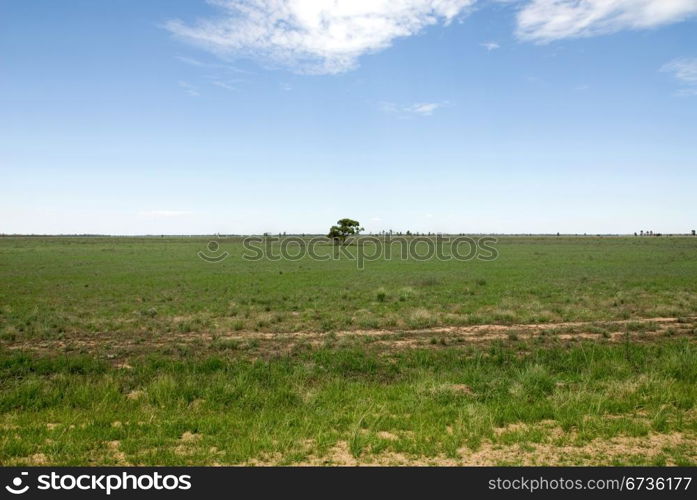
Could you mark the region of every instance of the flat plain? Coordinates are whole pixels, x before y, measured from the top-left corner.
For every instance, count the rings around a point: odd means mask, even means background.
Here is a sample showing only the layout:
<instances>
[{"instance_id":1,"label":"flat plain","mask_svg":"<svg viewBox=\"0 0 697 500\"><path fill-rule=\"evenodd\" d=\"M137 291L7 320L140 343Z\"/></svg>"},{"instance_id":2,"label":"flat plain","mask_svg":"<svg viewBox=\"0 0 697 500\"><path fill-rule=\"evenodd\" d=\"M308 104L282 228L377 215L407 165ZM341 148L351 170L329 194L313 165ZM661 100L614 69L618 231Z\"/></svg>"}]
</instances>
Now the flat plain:
<instances>
[{"instance_id":1,"label":"flat plain","mask_svg":"<svg viewBox=\"0 0 697 500\"><path fill-rule=\"evenodd\" d=\"M697 237L498 237L496 261L380 258L359 269L352 258L245 261L240 238L220 238L218 252L229 252L229 258L215 264L200 259L196 252L207 251L208 238L1 237L0 246L0 460L3 465L49 464L697 464ZM329 243L318 251L333 252Z\"/></svg>"}]
</instances>

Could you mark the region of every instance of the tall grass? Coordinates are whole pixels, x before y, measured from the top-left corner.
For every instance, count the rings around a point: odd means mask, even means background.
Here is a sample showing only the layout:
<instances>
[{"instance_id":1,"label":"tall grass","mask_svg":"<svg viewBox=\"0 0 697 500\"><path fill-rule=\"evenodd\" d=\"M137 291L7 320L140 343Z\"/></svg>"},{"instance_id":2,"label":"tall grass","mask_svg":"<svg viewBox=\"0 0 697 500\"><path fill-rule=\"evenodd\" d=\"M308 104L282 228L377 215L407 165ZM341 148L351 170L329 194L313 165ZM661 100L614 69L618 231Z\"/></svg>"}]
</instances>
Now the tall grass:
<instances>
[{"instance_id":1,"label":"tall grass","mask_svg":"<svg viewBox=\"0 0 697 500\"><path fill-rule=\"evenodd\" d=\"M365 459L388 451L414 457L458 457L463 449L476 450L486 442L523 445L551 440L576 446L597 439L679 432L688 437L697 434L697 345L685 339L630 346L629 360L623 345L582 343L570 348L543 348L497 344L484 349L415 349L387 356L355 348L319 348L264 361L220 356L180 360L160 356L133 360L130 368L120 368L86 357L31 358L21 353L4 351L0 356L0 463L29 463L37 455L54 464L82 464L99 463L168 464L241 463L271 455L277 463L291 463L326 454L339 443L346 443L351 455ZM694 449L676 447L660 453L676 463L695 463ZM525 432L500 432L513 424L527 426ZM636 455L633 462L653 463L656 457ZM104 444L118 441L119 454ZM395 437L387 440L380 436L385 432ZM184 440L185 432L198 439Z\"/></svg>"}]
</instances>

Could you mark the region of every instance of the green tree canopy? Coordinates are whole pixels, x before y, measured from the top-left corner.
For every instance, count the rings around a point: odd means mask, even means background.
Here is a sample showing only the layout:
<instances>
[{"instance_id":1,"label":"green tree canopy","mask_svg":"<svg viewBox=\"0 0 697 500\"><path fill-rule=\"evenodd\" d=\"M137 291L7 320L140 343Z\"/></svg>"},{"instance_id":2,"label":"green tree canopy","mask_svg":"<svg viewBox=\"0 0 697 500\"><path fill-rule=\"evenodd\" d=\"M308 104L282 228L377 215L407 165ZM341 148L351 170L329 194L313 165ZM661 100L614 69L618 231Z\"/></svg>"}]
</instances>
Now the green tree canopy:
<instances>
[{"instance_id":1,"label":"green tree canopy","mask_svg":"<svg viewBox=\"0 0 697 500\"><path fill-rule=\"evenodd\" d=\"M337 225L331 226L331 227L327 236L333 240L335 244L339 243L344 244L349 236L358 234L365 229L360 226L360 222L347 218L337 220Z\"/></svg>"}]
</instances>

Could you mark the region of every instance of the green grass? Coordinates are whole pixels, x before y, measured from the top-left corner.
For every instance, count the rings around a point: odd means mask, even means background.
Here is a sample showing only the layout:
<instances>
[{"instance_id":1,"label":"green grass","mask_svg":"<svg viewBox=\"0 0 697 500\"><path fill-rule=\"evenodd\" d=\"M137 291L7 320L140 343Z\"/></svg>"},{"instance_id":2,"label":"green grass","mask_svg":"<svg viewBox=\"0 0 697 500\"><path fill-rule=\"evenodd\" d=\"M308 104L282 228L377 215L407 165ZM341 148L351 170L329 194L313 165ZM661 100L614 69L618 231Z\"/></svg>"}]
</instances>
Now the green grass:
<instances>
[{"instance_id":1,"label":"green grass","mask_svg":"<svg viewBox=\"0 0 697 500\"><path fill-rule=\"evenodd\" d=\"M195 253L206 248L206 238L1 238L0 243L0 464L238 464L242 463L581 464L697 464L697 238L501 238L497 246L500 257L494 262L370 261L361 271L352 260L244 261L239 239L220 241L231 257L219 264L204 263ZM507 329L431 330L431 326L511 324Z\"/></svg>"},{"instance_id":2,"label":"green grass","mask_svg":"<svg viewBox=\"0 0 697 500\"><path fill-rule=\"evenodd\" d=\"M243 247L238 239L221 240L219 249L232 255L218 265L201 261L195 253L206 250L207 239L183 238L4 238L0 238L0 339L54 338L72 334L97 335L104 331L131 334L135 332L322 331L386 328L391 329L488 323L537 323L582 320L592 321L697 315L697 238L501 238L497 246L500 256L495 262L482 262L394 260L370 262L360 271L350 259L319 262L311 260L250 262L242 259ZM320 252L329 252L331 247L319 247Z\"/></svg>"},{"instance_id":3,"label":"green grass","mask_svg":"<svg viewBox=\"0 0 697 500\"><path fill-rule=\"evenodd\" d=\"M37 455L54 464L181 464L242 463L272 457L274 463L295 463L332 458L332 450L343 443L353 458L368 461L393 454L425 461L461 460L493 443L505 450L546 445L582 447L621 436L627 438L682 433L684 446L669 446L613 458L642 463L668 462L695 465L697 376L697 345L686 340L632 346L629 359L622 345L579 344L572 348L514 347L497 343L486 348L411 350L386 357L366 349L318 349L265 361L218 356L181 360L158 356L138 359L127 369L83 356L37 358L20 352L2 352L0 359L2 433L0 439L0 463L31 463ZM555 461L585 463L582 456L558 456ZM594 455L590 463L610 463L601 455ZM520 457L502 461L524 461ZM603 449L612 454L611 444Z\"/></svg>"}]
</instances>

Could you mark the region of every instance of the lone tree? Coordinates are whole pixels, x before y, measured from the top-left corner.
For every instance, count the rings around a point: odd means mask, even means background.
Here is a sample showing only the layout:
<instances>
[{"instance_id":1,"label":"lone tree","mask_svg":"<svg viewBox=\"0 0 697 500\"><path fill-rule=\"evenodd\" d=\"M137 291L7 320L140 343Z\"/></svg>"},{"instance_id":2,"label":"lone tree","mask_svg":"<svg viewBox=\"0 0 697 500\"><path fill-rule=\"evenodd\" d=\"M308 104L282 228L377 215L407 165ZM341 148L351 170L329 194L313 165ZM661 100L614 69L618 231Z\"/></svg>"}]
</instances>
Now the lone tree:
<instances>
[{"instance_id":1,"label":"lone tree","mask_svg":"<svg viewBox=\"0 0 697 500\"><path fill-rule=\"evenodd\" d=\"M337 225L331 227L327 236L332 239L335 244L345 244L346 240L349 236L358 234L365 229L360 226L359 222L355 220L345 218L337 221Z\"/></svg>"}]
</instances>

